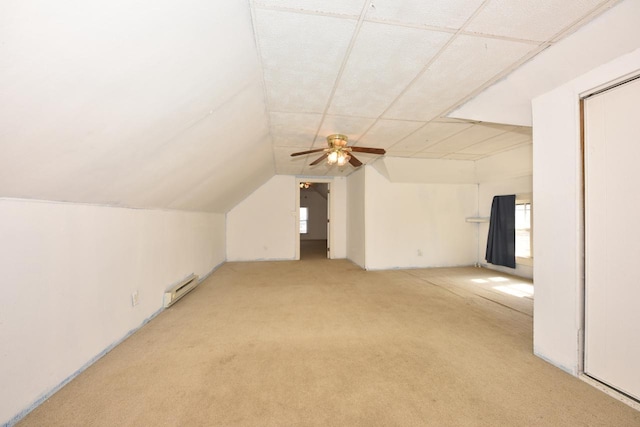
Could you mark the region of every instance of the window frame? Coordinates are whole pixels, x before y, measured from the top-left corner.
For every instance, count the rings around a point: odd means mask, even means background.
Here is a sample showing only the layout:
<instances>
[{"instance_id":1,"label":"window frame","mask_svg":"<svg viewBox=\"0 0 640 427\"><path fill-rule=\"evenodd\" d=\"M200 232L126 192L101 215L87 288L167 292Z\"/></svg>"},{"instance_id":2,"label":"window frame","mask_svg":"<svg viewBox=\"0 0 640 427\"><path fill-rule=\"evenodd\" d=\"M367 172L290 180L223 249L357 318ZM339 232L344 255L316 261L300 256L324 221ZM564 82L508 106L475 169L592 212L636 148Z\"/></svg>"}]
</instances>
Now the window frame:
<instances>
[{"instance_id":1,"label":"window frame","mask_svg":"<svg viewBox=\"0 0 640 427\"><path fill-rule=\"evenodd\" d=\"M532 193L526 194L520 194L516 195L516 206L519 205L530 204L530 215L529 234L530 256L526 257L516 256L516 264L531 266L533 266L533 226L533 202Z\"/></svg>"},{"instance_id":2,"label":"window frame","mask_svg":"<svg viewBox=\"0 0 640 427\"><path fill-rule=\"evenodd\" d=\"M309 209L308 207L300 206L299 211L299 234L304 235L308 234L309 216ZM305 219L303 219L303 213L302 215L303 210L306 212ZM302 230L302 226L303 222L305 224L305 228L303 232Z\"/></svg>"}]
</instances>

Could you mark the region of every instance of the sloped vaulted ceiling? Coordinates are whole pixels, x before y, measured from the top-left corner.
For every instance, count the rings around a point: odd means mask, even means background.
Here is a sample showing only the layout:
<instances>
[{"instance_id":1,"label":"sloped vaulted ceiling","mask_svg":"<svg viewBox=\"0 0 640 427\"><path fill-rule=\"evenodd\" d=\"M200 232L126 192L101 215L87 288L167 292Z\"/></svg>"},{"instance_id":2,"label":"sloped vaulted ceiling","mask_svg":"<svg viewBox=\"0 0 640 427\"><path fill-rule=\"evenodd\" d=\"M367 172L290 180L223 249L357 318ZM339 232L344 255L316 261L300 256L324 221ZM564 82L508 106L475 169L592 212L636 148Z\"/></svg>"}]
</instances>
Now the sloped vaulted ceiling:
<instances>
[{"instance_id":1,"label":"sloped vaulted ceiling","mask_svg":"<svg viewBox=\"0 0 640 427\"><path fill-rule=\"evenodd\" d=\"M597 62L594 56L627 50L634 45L638 0L297 0L62 0L1 0L0 5L0 197L30 198L129 206L225 212L275 173L303 175L349 175L353 167L308 166L314 156L289 157L291 152L324 147L327 134L346 133L354 145L386 148L388 157L475 160L532 143L528 106L532 94ZM357 155L365 164L377 160L377 156ZM624 17L624 30L611 33ZM582 60L548 61L549 56Z\"/></svg>"},{"instance_id":2,"label":"sloped vaulted ceiling","mask_svg":"<svg viewBox=\"0 0 640 427\"><path fill-rule=\"evenodd\" d=\"M123 1L33 1L9 0L0 2L0 196L129 206L225 212L274 173L273 155L264 101L261 72L257 56L248 2L242 1Z\"/></svg>"}]
</instances>

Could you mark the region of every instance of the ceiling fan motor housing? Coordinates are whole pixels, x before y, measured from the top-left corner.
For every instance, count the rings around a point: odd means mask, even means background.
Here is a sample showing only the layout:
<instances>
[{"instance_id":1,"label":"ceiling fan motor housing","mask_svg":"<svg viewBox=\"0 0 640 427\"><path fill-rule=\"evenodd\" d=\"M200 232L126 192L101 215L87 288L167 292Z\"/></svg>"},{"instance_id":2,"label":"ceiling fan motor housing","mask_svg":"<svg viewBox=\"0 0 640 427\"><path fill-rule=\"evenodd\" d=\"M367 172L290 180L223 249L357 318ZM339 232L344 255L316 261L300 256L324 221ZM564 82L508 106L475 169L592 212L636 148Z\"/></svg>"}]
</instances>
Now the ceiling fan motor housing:
<instances>
[{"instance_id":1,"label":"ceiling fan motor housing","mask_svg":"<svg viewBox=\"0 0 640 427\"><path fill-rule=\"evenodd\" d=\"M347 145L348 141L348 137L346 135L340 134L332 134L327 137L327 140L329 147L334 148L343 148Z\"/></svg>"}]
</instances>

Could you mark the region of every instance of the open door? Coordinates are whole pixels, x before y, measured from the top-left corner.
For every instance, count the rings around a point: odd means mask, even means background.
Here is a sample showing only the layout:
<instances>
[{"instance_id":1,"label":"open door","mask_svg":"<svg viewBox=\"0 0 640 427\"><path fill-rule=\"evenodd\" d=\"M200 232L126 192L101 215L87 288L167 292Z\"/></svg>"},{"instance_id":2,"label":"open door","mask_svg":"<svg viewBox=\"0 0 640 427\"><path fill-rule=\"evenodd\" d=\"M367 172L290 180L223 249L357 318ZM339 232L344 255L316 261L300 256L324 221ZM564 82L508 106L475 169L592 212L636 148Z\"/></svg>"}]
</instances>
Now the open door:
<instances>
[{"instance_id":1,"label":"open door","mask_svg":"<svg viewBox=\"0 0 640 427\"><path fill-rule=\"evenodd\" d=\"M329 213L329 204L330 194L328 182L304 181L300 182L299 199L299 238L298 242L299 252L299 259L313 259L328 258L330 252L329 239L331 228Z\"/></svg>"}]
</instances>

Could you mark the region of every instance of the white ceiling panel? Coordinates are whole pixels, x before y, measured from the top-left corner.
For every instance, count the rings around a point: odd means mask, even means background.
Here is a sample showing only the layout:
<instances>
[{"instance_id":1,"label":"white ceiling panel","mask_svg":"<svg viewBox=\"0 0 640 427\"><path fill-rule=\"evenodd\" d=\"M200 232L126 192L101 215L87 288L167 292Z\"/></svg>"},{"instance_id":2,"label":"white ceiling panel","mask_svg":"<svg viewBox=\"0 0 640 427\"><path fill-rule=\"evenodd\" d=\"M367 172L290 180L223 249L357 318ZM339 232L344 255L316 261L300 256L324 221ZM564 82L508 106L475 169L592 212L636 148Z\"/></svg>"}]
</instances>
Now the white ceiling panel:
<instances>
[{"instance_id":1,"label":"white ceiling panel","mask_svg":"<svg viewBox=\"0 0 640 427\"><path fill-rule=\"evenodd\" d=\"M341 115L355 115L365 117L378 117L416 76L440 49L452 35L447 33L375 23L364 22L359 32L329 109L329 113Z\"/></svg>"},{"instance_id":2,"label":"white ceiling panel","mask_svg":"<svg viewBox=\"0 0 640 427\"><path fill-rule=\"evenodd\" d=\"M310 156L309 160L303 169L300 175L311 176L322 176L331 175L338 170L338 166L336 165L329 166L326 161L323 161L318 164L311 166L309 164L318 157L314 154L313 156ZM350 168L352 166L346 166Z\"/></svg>"},{"instance_id":3,"label":"white ceiling panel","mask_svg":"<svg viewBox=\"0 0 640 427\"><path fill-rule=\"evenodd\" d=\"M524 143L531 142L532 138L530 134L529 135L516 132L506 132L489 139L477 143L457 152L460 154L480 154L484 155L503 150L510 147Z\"/></svg>"},{"instance_id":4,"label":"white ceiling panel","mask_svg":"<svg viewBox=\"0 0 640 427\"><path fill-rule=\"evenodd\" d=\"M501 134L500 127L449 121L441 118L499 77L507 76L527 54L548 47L544 41L603 11L610 10L570 36L571 43L557 42L522 67L530 71L503 79L506 88L459 116L465 119L528 124L531 98L638 47L638 1L592 0L402 0L191 0L187 3L144 0L134 2L17 0L1 3L0 26L0 196L141 207L226 212L274 173L345 176L356 170L352 167L308 166L319 154L290 158L290 153L324 145L327 134L344 133L355 145L381 147L398 157L475 159L531 142L520 127L512 130L521 135ZM377 162L378 156L357 155L365 163ZM510 118L515 105L522 105L517 121Z\"/></svg>"},{"instance_id":5,"label":"white ceiling panel","mask_svg":"<svg viewBox=\"0 0 640 427\"><path fill-rule=\"evenodd\" d=\"M613 6L588 24L542 52L507 76L482 92L451 114L473 120L506 123L531 126L531 100L540 95L597 67L640 47L640 27L638 23L640 15L640 1L628 0L617 3L611 0L606 6Z\"/></svg>"},{"instance_id":6,"label":"white ceiling panel","mask_svg":"<svg viewBox=\"0 0 640 427\"><path fill-rule=\"evenodd\" d=\"M395 150L392 148L386 150L386 154L385 157L413 157L414 154L416 154L416 151L403 151Z\"/></svg>"},{"instance_id":7,"label":"white ceiling panel","mask_svg":"<svg viewBox=\"0 0 640 427\"><path fill-rule=\"evenodd\" d=\"M457 37L429 68L389 110L383 117L388 118L400 118L418 120L431 120L452 107L456 106L463 98L529 52L534 46L529 44L497 39L467 36L462 35Z\"/></svg>"},{"instance_id":8,"label":"white ceiling panel","mask_svg":"<svg viewBox=\"0 0 640 427\"><path fill-rule=\"evenodd\" d=\"M331 92L356 25L355 20L313 15L259 9L255 11L256 32L261 58L269 107L272 112L324 112Z\"/></svg>"},{"instance_id":9,"label":"white ceiling panel","mask_svg":"<svg viewBox=\"0 0 640 427\"><path fill-rule=\"evenodd\" d=\"M412 157L416 158L435 159L439 159L445 156L447 154L445 153L434 153L428 152L424 151L426 152L420 152L413 155Z\"/></svg>"},{"instance_id":10,"label":"white ceiling panel","mask_svg":"<svg viewBox=\"0 0 640 427\"><path fill-rule=\"evenodd\" d=\"M184 196L209 179L232 176L237 169L237 161L241 161L244 167L251 169L274 173L275 169L272 162L270 138L266 120L253 126L236 127L233 118L244 115L254 117L263 112L262 96L257 96L255 91L244 91L223 107L159 145L147 150L138 152L120 161L126 168L126 172L113 177L108 184L99 189L94 189L86 197L97 197L112 200L118 195L125 195L124 204L130 206L139 203L143 206L164 206L183 209L187 207ZM218 191L218 197L226 196L232 204L236 193L247 193L256 187L242 188L245 183L244 177L239 181L237 175L234 181L221 181L226 182L224 191ZM200 200L200 203L211 204L220 207L220 200L213 202ZM88 176L99 173L99 169L82 174ZM254 141L250 145L245 141Z\"/></svg>"},{"instance_id":11,"label":"white ceiling panel","mask_svg":"<svg viewBox=\"0 0 640 427\"><path fill-rule=\"evenodd\" d=\"M321 127L314 147L318 147L318 148L326 146L326 137L332 134L340 133L347 136L351 142L355 142L359 140L364 132L371 127L375 120L368 118L353 117L347 116L335 116L327 115Z\"/></svg>"},{"instance_id":12,"label":"white ceiling panel","mask_svg":"<svg viewBox=\"0 0 640 427\"><path fill-rule=\"evenodd\" d=\"M259 7L285 8L295 10L300 10L308 12L316 12L330 14L344 15L358 17L368 0L306 0L302 2L299 0L252 0L252 4Z\"/></svg>"},{"instance_id":13,"label":"white ceiling panel","mask_svg":"<svg viewBox=\"0 0 640 427\"><path fill-rule=\"evenodd\" d=\"M476 124L466 129L428 147L425 151L437 153L455 153L477 143L497 136L513 129L513 126L508 126L493 124Z\"/></svg>"},{"instance_id":14,"label":"white ceiling panel","mask_svg":"<svg viewBox=\"0 0 640 427\"><path fill-rule=\"evenodd\" d=\"M462 26L483 2L483 0L442 0L434 1L412 0L399 1L386 1L374 2L375 7L370 8L367 14L367 19L375 19L417 25L422 25L457 29Z\"/></svg>"},{"instance_id":15,"label":"white ceiling panel","mask_svg":"<svg viewBox=\"0 0 640 427\"><path fill-rule=\"evenodd\" d=\"M248 4L230 1L224 8L205 0L195 0L186 7L181 3L144 0L131 3L96 1L54 3L34 0L22 2L3 2L1 15L0 78L0 197L15 197L152 208L170 208L175 200L209 178L217 179L231 139L235 152L253 154L247 166L266 175L273 172L260 69ZM198 210L203 202L221 213L232 207L236 196L245 194L260 185L239 168L229 168L227 184L217 193L203 193L197 204L182 203L179 209ZM251 128L236 130L248 121Z\"/></svg>"},{"instance_id":16,"label":"white ceiling panel","mask_svg":"<svg viewBox=\"0 0 640 427\"><path fill-rule=\"evenodd\" d=\"M322 119L322 115L317 113L310 113L306 114L298 113L271 113L270 117L272 141L274 146L282 146L304 148L312 146L318 127Z\"/></svg>"},{"instance_id":17,"label":"white ceiling panel","mask_svg":"<svg viewBox=\"0 0 640 427\"><path fill-rule=\"evenodd\" d=\"M450 136L460 132L472 126L473 123L441 121L432 121L389 148L395 151L402 151L415 152L420 151Z\"/></svg>"},{"instance_id":18,"label":"white ceiling panel","mask_svg":"<svg viewBox=\"0 0 640 427\"><path fill-rule=\"evenodd\" d=\"M480 33L541 41L549 40L556 34L591 12L598 5L606 2L601 0L491 0L487 6L481 11L464 30Z\"/></svg>"},{"instance_id":19,"label":"white ceiling panel","mask_svg":"<svg viewBox=\"0 0 640 427\"><path fill-rule=\"evenodd\" d=\"M265 137L261 144L252 148L244 147L234 154L234 159L214 169L214 173L210 173L179 194L177 198L168 206L172 209L223 212L234 206L245 198L252 192L273 176L275 172L272 162L265 163L263 159L271 157L271 148L268 137ZM235 159L242 159L241 163L248 168L243 174L241 182L235 183L238 177L239 162Z\"/></svg>"},{"instance_id":20,"label":"white ceiling panel","mask_svg":"<svg viewBox=\"0 0 640 427\"><path fill-rule=\"evenodd\" d=\"M281 166L287 166L296 167L300 169L304 166L308 157L304 155L300 156L291 157L291 154L296 152L305 151L309 148L305 147L296 147L278 146L273 148L273 154L277 164ZM312 156L313 154L309 155Z\"/></svg>"},{"instance_id":21,"label":"white ceiling panel","mask_svg":"<svg viewBox=\"0 0 640 427\"><path fill-rule=\"evenodd\" d=\"M444 156L443 159L458 160L474 160L478 159L479 156L474 154L468 154L452 153Z\"/></svg>"},{"instance_id":22,"label":"white ceiling panel","mask_svg":"<svg viewBox=\"0 0 640 427\"><path fill-rule=\"evenodd\" d=\"M302 170L302 168L295 167L283 165L277 165L276 168L276 174L283 175L300 175Z\"/></svg>"},{"instance_id":23,"label":"white ceiling panel","mask_svg":"<svg viewBox=\"0 0 640 427\"><path fill-rule=\"evenodd\" d=\"M424 122L391 120L380 120L358 141L357 145L362 146L381 148L387 148L391 146L419 128L424 125Z\"/></svg>"}]
</instances>

